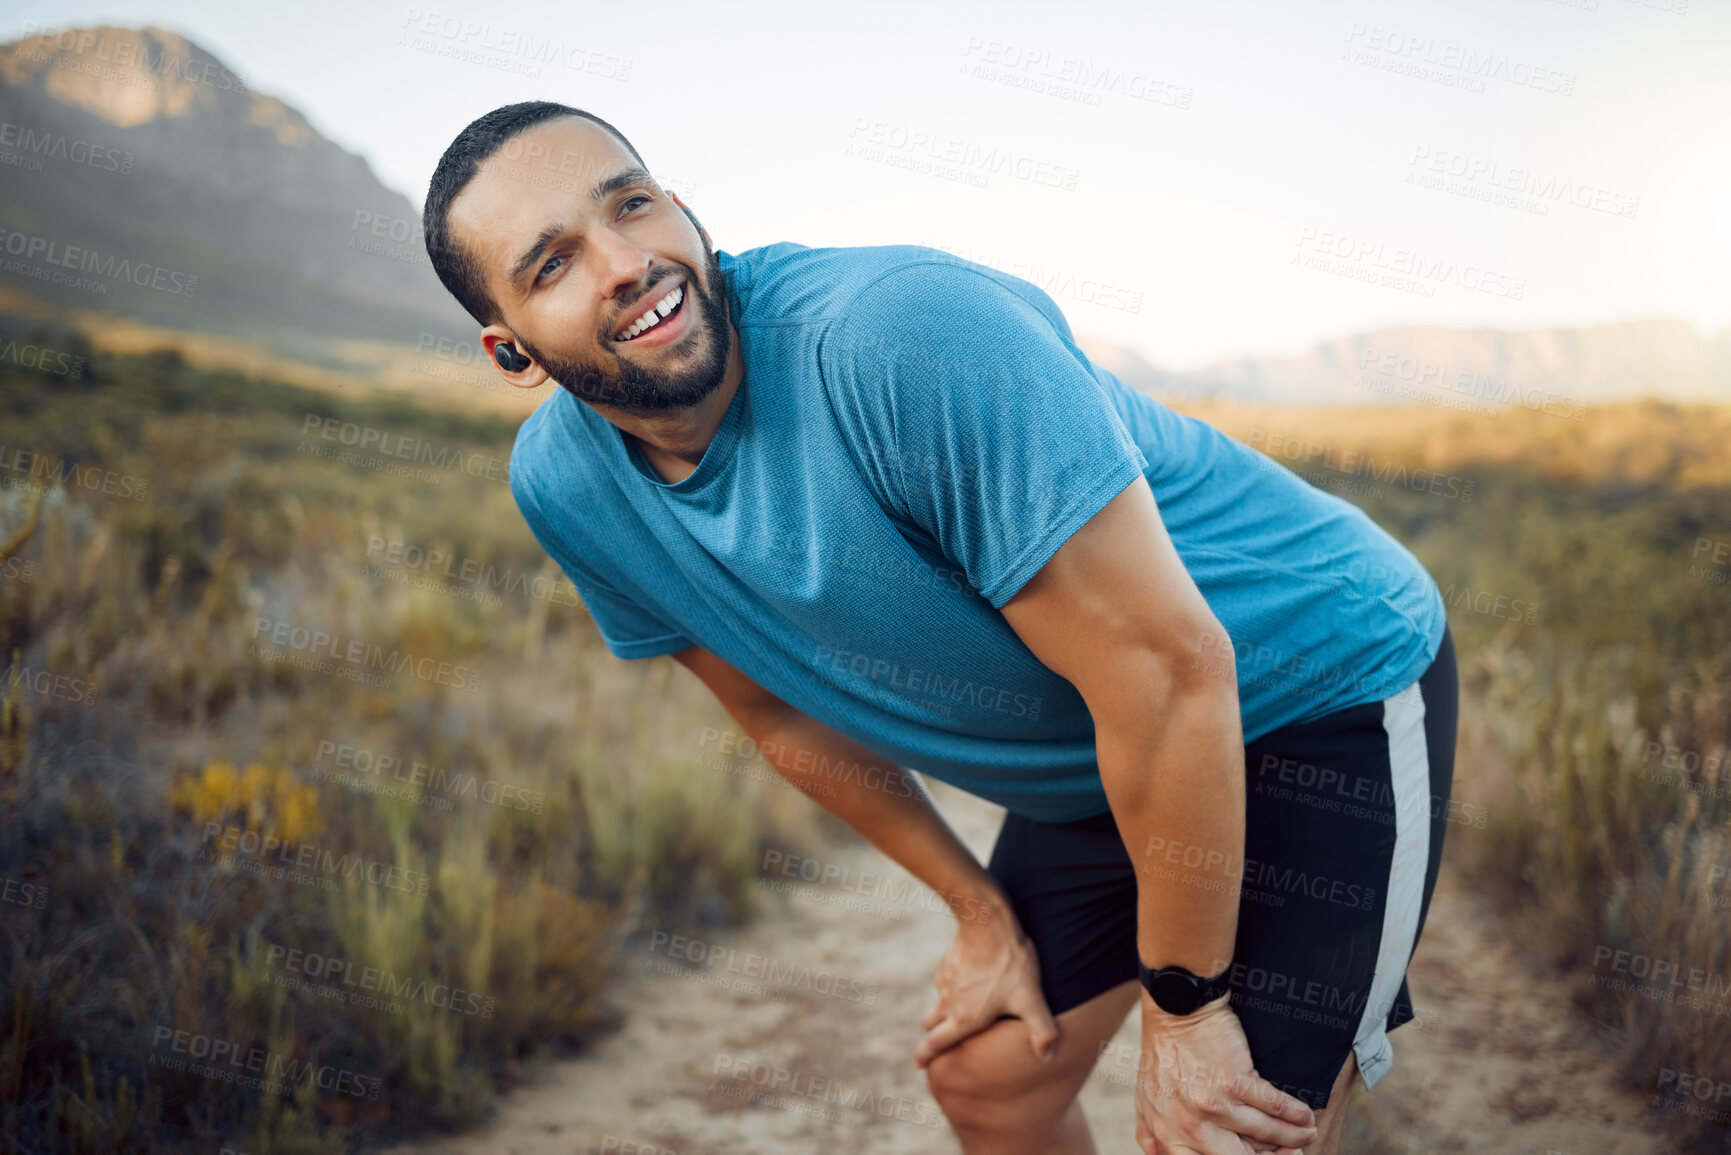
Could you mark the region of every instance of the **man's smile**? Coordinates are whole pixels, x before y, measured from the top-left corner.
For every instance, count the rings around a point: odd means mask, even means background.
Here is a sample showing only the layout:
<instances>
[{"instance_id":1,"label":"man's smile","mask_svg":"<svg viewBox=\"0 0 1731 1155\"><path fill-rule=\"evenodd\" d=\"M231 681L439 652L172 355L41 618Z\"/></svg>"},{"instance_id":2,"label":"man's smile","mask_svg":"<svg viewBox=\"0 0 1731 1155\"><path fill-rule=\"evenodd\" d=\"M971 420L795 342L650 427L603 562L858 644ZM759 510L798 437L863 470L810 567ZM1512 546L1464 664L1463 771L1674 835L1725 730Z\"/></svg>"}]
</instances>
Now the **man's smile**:
<instances>
[{"instance_id":1,"label":"man's smile","mask_svg":"<svg viewBox=\"0 0 1731 1155\"><path fill-rule=\"evenodd\" d=\"M686 286L681 281L646 304L644 308L635 312L627 323L613 333L613 340L620 343L644 343L657 346L667 344L683 333L689 326L682 306L689 294Z\"/></svg>"}]
</instances>

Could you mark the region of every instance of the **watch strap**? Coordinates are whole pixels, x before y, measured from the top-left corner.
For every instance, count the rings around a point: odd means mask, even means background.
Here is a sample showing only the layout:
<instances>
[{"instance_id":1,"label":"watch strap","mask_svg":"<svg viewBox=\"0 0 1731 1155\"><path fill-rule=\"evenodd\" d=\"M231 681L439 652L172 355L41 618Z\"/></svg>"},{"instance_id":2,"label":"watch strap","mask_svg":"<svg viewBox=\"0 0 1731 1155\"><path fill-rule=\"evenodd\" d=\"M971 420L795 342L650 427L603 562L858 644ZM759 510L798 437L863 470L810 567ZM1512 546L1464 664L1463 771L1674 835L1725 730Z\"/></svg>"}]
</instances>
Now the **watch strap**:
<instances>
[{"instance_id":1,"label":"watch strap","mask_svg":"<svg viewBox=\"0 0 1731 1155\"><path fill-rule=\"evenodd\" d=\"M1212 1002L1229 993L1230 987L1228 979L1230 966L1208 979L1197 976L1183 967L1165 967L1151 970L1138 957L1138 971L1141 984L1159 1004L1159 999L1154 993L1154 980L1161 975L1178 975L1187 980L1199 992L1195 1005L1187 1011L1173 1011L1163 1006L1170 1013L1186 1014Z\"/></svg>"}]
</instances>

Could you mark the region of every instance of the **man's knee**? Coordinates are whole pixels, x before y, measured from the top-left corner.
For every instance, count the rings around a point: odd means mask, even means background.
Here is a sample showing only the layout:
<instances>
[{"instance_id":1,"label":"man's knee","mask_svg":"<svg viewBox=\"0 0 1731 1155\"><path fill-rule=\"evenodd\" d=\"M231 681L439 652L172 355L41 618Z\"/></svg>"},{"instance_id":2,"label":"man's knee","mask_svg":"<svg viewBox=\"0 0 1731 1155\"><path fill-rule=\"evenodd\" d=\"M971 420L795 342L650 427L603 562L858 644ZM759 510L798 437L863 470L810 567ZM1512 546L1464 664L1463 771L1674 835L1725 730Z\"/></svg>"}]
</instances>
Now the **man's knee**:
<instances>
[{"instance_id":1,"label":"man's knee","mask_svg":"<svg viewBox=\"0 0 1731 1155\"><path fill-rule=\"evenodd\" d=\"M999 1129L1027 1122L1033 1115L1050 1112L1052 1096L1033 1093L1057 1075L1057 1063L1047 1064L1035 1061L1027 1040L1027 1027L1019 1020L1004 1020L935 1056L925 1068L931 1094L958 1128L975 1126Z\"/></svg>"}]
</instances>

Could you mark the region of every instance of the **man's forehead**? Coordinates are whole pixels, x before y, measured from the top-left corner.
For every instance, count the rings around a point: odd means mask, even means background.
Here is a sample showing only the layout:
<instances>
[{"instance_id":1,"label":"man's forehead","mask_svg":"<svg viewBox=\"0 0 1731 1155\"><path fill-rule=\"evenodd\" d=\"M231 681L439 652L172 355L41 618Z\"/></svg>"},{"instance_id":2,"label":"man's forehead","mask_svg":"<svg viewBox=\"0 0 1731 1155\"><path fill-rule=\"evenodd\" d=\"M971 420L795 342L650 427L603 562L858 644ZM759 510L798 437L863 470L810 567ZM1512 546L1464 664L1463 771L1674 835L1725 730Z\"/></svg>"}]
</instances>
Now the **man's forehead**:
<instances>
[{"instance_id":1,"label":"man's forehead","mask_svg":"<svg viewBox=\"0 0 1731 1155\"><path fill-rule=\"evenodd\" d=\"M580 117L565 116L535 126L514 136L477 167L476 175L450 204L449 217L454 237L485 265L489 281L503 276L503 265L512 250L552 221L567 221L590 208L590 189L613 173L638 166L636 161L607 131Z\"/></svg>"}]
</instances>

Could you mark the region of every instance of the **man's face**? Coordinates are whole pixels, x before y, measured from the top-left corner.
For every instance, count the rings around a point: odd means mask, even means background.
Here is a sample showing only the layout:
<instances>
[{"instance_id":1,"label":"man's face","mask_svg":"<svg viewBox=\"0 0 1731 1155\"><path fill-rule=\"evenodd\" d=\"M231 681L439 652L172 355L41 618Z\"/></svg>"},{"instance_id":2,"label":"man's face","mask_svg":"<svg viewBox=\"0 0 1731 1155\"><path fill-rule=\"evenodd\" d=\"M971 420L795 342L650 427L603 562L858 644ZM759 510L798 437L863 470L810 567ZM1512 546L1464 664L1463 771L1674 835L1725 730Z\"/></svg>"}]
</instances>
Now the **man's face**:
<instances>
[{"instance_id":1,"label":"man's face","mask_svg":"<svg viewBox=\"0 0 1731 1155\"><path fill-rule=\"evenodd\" d=\"M568 116L545 122L518 135L487 160L450 208L453 236L480 260L488 287L505 320L482 331L512 342L578 399L639 415L689 407L715 391L724 377L731 341L723 276L718 259L692 216L656 183L609 133L585 119ZM675 293L674 306L647 329L634 329L638 320Z\"/></svg>"}]
</instances>

